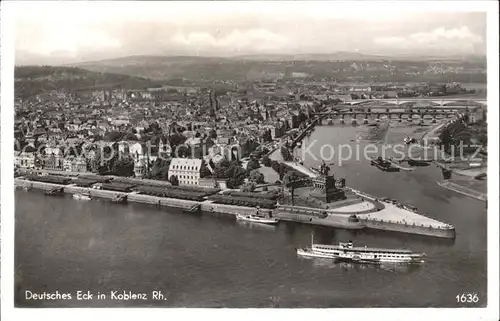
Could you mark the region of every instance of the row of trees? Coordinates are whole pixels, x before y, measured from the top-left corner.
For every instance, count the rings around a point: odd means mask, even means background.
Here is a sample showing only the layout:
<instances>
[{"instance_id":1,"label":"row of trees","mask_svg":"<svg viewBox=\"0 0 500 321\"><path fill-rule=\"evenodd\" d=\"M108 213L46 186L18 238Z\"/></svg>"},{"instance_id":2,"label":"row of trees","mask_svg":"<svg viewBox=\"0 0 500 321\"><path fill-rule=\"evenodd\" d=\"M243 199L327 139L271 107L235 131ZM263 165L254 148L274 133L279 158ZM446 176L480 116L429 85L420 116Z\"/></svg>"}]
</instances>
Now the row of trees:
<instances>
[{"instance_id":1,"label":"row of trees","mask_svg":"<svg viewBox=\"0 0 500 321\"><path fill-rule=\"evenodd\" d=\"M440 144L444 151L449 154L456 154L460 152L459 145L469 145L471 137L472 137L471 132L467 125L468 120L468 116L466 114L463 120L452 123L444 128L441 132L439 137L440 139ZM465 153L467 151L464 149Z\"/></svg>"}]
</instances>

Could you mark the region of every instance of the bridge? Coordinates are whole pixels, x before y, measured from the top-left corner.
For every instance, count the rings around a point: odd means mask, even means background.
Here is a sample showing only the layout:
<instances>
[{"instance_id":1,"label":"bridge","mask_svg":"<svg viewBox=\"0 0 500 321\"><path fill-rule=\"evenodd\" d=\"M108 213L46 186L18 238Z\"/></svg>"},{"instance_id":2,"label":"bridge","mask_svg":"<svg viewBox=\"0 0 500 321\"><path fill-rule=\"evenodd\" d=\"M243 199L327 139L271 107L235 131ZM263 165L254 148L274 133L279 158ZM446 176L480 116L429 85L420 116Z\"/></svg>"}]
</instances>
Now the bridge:
<instances>
[{"instance_id":1,"label":"bridge","mask_svg":"<svg viewBox=\"0 0 500 321\"><path fill-rule=\"evenodd\" d=\"M446 106L450 105L461 106L487 106L487 100L479 98L466 98L462 97L452 98L454 97L439 98L433 97L405 98L399 97L401 98L375 99L362 99L344 102L344 104L355 106L356 105L361 105L371 103L379 104L384 105L390 105L397 106L405 104L417 103L426 104L437 106Z\"/></svg>"},{"instance_id":2,"label":"bridge","mask_svg":"<svg viewBox=\"0 0 500 321\"><path fill-rule=\"evenodd\" d=\"M450 118L454 117L457 113L446 111L434 111L423 113L422 111L418 112L409 111L401 112L353 112L349 111L339 112L334 111L334 112L323 113L322 116L328 116L331 118L340 118L341 123L345 123L346 116L348 116L353 123L358 121L358 116L360 116L364 123L367 124L370 117L374 117L377 121L381 121L382 117L391 120L397 120L401 123L405 119L408 121L412 121L416 119L419 119L423 121L426 117L432 119L431 122L436 124L439 115L440 119L445 118Z\"/></svg>"}]
</instances>

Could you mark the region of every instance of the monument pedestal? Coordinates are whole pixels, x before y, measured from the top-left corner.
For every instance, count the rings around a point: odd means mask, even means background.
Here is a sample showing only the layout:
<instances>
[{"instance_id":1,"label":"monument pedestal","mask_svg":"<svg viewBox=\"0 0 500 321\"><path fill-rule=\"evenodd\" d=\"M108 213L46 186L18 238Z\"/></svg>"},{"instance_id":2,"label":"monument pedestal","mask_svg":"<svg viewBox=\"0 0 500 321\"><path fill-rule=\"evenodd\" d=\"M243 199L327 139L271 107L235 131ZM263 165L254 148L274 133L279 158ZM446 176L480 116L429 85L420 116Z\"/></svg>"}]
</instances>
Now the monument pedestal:
<instances>
[{"instance_id":1,"label":"monument pedestal","mask_svg":"<svg viewBox=\"0 0 500 321\"><path fill-rule=\"evenodd\" d=\"M337 201L346 199L345 193L342 189L345 185L345 180L335 180L334 175L324 176L323 175L313 179L313 186L311 187L310 196L314 197L326 203L329 203Z\"/></svg>"}]
</instances>

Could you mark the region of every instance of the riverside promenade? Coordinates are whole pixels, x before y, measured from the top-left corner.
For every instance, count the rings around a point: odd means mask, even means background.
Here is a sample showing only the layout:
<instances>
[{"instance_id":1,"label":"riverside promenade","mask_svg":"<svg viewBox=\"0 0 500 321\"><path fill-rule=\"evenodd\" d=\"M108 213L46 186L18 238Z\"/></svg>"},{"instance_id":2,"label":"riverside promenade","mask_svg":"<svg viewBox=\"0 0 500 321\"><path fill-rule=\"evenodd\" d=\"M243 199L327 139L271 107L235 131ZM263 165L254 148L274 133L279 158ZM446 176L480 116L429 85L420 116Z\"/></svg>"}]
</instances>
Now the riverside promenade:
<instances>
[{"instance_id":1,"label":"riverside promenade","mask_svg":"<svg viewBox=\"0 0 500 321\"><path fill-rule=\"evenodd\" d=\"M455 238L455 230L453 226L433 220L388 204L382 209L379 203L373 202L365 193L360 193L359 196L366 199L358 204L351 204L328 210L326 218L320 215L326 211L316 208L303 208L278 205L277 209L272 211L274 216L282 220L313 225L326 226L336 228L355 229L370 228L374 229L424 235L445 238ZM128 202L141 203L159 206L187 209L199 206L201 211L206 213L234 215L238 214L249 215L255 212L256 208L223 204L217 204L207 200L203 202L139 194L135 192L125 193L74 186L74 184L66 185L32 181L17 177L14 185L21 188L47 191L56 188L62 188L64 193L87 193L94 197L112 200L118 196L126 196ZM350 217L354 214L360 217L357 222L351 222Z\"/></svg>"}]
</instances>

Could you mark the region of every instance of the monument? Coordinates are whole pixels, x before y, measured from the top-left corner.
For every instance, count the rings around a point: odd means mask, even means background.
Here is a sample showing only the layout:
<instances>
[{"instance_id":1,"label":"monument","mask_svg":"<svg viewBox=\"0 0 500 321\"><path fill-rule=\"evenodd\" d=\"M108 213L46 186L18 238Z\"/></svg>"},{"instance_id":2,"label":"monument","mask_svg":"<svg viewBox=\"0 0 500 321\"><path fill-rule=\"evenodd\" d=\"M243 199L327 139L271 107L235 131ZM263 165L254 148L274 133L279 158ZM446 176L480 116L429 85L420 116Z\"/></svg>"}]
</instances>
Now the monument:
<instances>
[{"instance_id":1,"label":"monument","mask_svg":"<svg viewBox=\"0 0 500 321\"><path fill-rule=\"evenodd\" d=\"M331 203L340 200L346 199L345 193L342 188L345 187L345 179L335 179L334 175L330 173L330 167L326 165L324 161L320 168L320 175L312 180L313 186L311 187L310 196L314 197L326 203Z\"/></svg>"}]
</instances>

